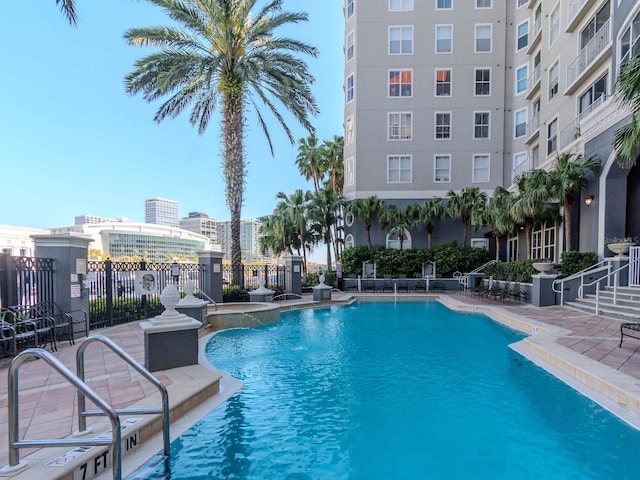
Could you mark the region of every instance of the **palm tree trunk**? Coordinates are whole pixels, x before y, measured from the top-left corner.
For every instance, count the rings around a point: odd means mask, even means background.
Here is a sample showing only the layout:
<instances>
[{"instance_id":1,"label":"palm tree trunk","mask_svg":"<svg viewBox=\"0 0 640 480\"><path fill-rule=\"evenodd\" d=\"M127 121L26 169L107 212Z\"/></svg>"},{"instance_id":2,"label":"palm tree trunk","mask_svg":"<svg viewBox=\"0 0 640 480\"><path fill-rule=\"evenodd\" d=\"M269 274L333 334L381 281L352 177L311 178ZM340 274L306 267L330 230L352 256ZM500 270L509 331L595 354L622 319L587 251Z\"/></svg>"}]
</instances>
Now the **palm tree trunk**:
<instances>
[{"instance_id":1,"label":"palm tree trunk","mask_svg":"<svg viewBox=\"0 0 640 480\"><path fill-rule=\"evenodd\" d=\"M370 231L371 227L371 223L369 222L365 222L365 226L367 235L367 244L370 251L372 247L371 242Z\"/></svg>"},{"instance_id":2,"label":"palm tree trunk","mask_svg":"<svg viewBox=\"0 0 640 480\"><path fill-rule=\"evenodd\" d=\"M500 236L496 235L495 237L496 247L496 255L495 260L498 261L499 261L500 242Z\"/></svg>"},{"instance_id":3,"label":"palm tree trunk","mask_svg":"<svg viewBox=\"0 0 640 480\"><path fill-rule=\"evenodd\" d=\"M464 220L463 218L463 247L467 247L468 235L468 220Z\"/></svg>"},{"instance_id":4,"label":"palm tree trunk","mask_svg":"<svg viewBox=\"0 0 640 480\"><path fill-rule=\"evenodd\" d=\"M433 225L429 222L427 225L427 248L430 249L432 248L432 241Z\"/></svg>"},{"instance_id":5,"label":"palm tree trunk","mask_svg":"<svg viewBox=\"0 0 640 480\"><path fill-rule=\"evenodd\" d=\"M565 246L564 251L572 251L572 246L571 239L572 241L571 228L572 214L571 212L572 206L568 202L564 207L564 218L565 240Z\"/></svg>"},{"instance_id":6,"label":"palm tree trunk","mask_svg":"<svg viewBox=\"0 0 640 480\"><path fill-rule=\"evenodd\" d=\"M224 170L226 199L230 212L231 242L231 262L233 266L240 266L242 262L240 239L241 209L242 209L246 169L245 163L243 139L244 125L244 109L241 94L236 93L242 89L230 89L223 94L222 125L224 144ZM239 272L239 267L233 270Z\"/></svg>"}]
</instances>

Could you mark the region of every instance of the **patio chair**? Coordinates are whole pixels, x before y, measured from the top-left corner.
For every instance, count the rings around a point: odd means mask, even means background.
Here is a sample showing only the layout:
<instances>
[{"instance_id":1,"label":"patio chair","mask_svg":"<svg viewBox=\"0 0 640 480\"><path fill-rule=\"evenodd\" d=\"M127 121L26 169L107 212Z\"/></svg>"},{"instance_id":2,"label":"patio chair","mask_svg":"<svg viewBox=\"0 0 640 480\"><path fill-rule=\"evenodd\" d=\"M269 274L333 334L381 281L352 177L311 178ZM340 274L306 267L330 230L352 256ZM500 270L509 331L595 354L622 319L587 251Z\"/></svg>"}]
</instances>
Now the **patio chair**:
<instances>
[{"instance_id":1,"label":"patio chair","mask_svg":"<svg viewBox=\"0 0 640 480\"><path fill-rule=\"evenodd\" d=\"M50 344L53 351L57 350L55 334L54 322L52 318L40 315L35 307L27 305L18 305L9 307L10 315L5 315L5 320L9 322L14 329L16 341L18 348L27 348L31 346L38 348L45 348L47 344Z\"/></svg>"},{"instance_id":2,"label":"patio chair","mask_svg":"<svg viewBox=\"0 0 640 480\"><path fill-rule=\"evenodd\" d=\"M5 309L0 314L0 356L4 357L9 356L15 356L17 353L17 348L15 331L12 325L8 322L4 320L5 315L10 315L11 313Z\"/></svg>"},{"instance_id":3,"label":"patio chair","mask_svg":"<svg viewBox=\"0 0 640 480\"><path fill-rule=\"evenodd\" d=\"M417 278L415 284L414 288L416 292L421 291L426 292L427 290L426 283L426 279L421 278Z\"/></svg>"},{"instance_id":4,"label":"patio chair","mask_svg":"<svg viewBox=\"0 0 640 480\"><path fill-rule=\"evenodd\" d=\"M88 336L88 318L87 313L83 310L79 310L67 312L62 310L57 303L51 301L38 303L34 307L38 312L40 316L52 318L56 342L65 338L69 341L71 345L75 344L75 333L84 333L84 336Z\"/></svg>"},{"instance_id":5,"label":"patio chair","mask_svg":"<svg viewBox=\"0 0 640 480\"><path fill-rule=\"evenodd\" d=\"M402 274L399 277L397 286L397 290L399 293L402 289L403 290L408 293L409 291L409 287L406 275Z\"/></svg>"},{"instance_id":6,"label":"patio chair","mask_svg":"<svg viewBox=\"0 0 640 480\"><path fill-rule=\"evenodd\" d=\"M382 288L382 292L388 291L393 292L394 290L394 283L391 277L391 275L386 275L385 274Z\"/></svg>"}]
</instances>

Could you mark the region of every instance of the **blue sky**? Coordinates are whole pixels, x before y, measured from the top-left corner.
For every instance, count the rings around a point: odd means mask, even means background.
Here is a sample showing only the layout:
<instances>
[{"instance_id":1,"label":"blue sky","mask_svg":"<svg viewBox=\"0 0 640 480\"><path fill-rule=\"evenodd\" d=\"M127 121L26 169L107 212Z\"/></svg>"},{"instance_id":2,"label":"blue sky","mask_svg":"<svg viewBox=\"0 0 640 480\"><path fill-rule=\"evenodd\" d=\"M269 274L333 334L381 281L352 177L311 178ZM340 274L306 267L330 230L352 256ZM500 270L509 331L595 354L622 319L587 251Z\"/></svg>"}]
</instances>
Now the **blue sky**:
<instances>
[{"instance_id":1,"label":"blue sky","mask_svg":"<svg viewBox=\"0 0 640 480\"><path fill-rule=\"evenodd\" d=\"M73 224L75 215L86 214L108 217L125 217L144 222L144 199L162 197L179 201L181 217L198 210L221 220L229 220L220 161L221 147L218 122L213 120L203 136L188 121L188 113L157 125L152 119L161 102L149 104L139 96L130 96L124 91L123 79L136 60L152 50L127 46L122 35L127 28L168 24L169 20L160 9L142 1L126 0L76 0L80 19L77 28L70 27L53 0L21 0L0 2L0 42L3 51L1 85L3 91L0 118L1 195L0 224L45 228ZM320 140L342 134L343 100L343 0L284 0L285 10L309 12L309 21L281 32L314 45L320 52L318 59L306 58L316 81L312 88L321 112L313 121ZM308 135L292 118L288 123L294 132L297 144L291 145L279 125L273 120L269 128L275 148L275 157L271 156L264 135L249 111L246 144L249 165L242 218L253 218L271 213L276 203L275 196L280 191L290 194L297 188L313 188L299 174L295 165L298 139Z\"/></svg>"}]
</instances>

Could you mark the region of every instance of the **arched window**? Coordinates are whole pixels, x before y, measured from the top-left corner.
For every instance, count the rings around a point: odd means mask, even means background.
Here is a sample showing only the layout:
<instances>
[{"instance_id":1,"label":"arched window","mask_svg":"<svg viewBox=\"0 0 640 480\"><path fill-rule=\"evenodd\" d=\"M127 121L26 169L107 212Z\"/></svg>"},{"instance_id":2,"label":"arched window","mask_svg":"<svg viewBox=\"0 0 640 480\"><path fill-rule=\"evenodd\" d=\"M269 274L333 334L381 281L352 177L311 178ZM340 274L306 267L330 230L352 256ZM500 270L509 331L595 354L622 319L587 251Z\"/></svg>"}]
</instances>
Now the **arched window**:
<instances>
[{"instance_id":1,"label":"arched window","mask_svg":"<svg viewBox=\"0 0 640 480\"><path fill-rule=\"evenodd\" d=\"M386 240L386 244L387 248L391 248L400 249L400 241L396 232L391 232L393 233L387 234ZM405 228L404 232L403 249L407 249L411 248L412 242L411 235Z\"/></svg>"},{"instance_id":2,"label":"arched window","mask_svg":"<svg viewBox=\"0 0 640 480\"><path fill-rule=\"evenodd\" d=\"M355 246L354 238L352 234L348 234L345 239L345 248L350 248Z\"/></svg>"},{"instance_id":3,"label":"arched window","mask_svg":"<svg viewBox=\"0 0 640 480\"><path fill-rule=\"evenodd\" d=\"M352 226L354 221L354 216L351 212L347 212L345 216L345 222L346 226Z\"/></svg>"}]
</instances>

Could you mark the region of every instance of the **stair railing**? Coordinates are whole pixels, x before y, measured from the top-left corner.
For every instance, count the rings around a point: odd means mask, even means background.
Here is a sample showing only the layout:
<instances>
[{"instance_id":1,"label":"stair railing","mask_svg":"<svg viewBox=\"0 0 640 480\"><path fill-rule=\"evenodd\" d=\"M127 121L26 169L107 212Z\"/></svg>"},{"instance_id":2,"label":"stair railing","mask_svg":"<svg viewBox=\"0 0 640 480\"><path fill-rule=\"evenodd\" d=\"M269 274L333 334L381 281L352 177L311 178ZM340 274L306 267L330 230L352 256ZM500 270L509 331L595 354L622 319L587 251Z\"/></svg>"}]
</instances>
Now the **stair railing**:
<instances>
[{"instance_id":1,"label":"stair railing","mask_svg":"<svg viewBox=\"0 0 640 480\"><path fill-rule=\"evenodd\" d=\"M498 263L498 260L493 259L478 267L470 272L457 276L458 282L462 285L464 290L468 289L469 278L470 274L479 273L483 271L487 267L493 264Z\"/></svg>"},{"instance_id":2,"label":"stair railing","mask_svg":"<svg viewBox=\"0 0 640 480\"><path fill-rule=\"evenodd\" d=\"M603 259L597 263L586 268L567 277L555 280L552 284L552 290L556 293L560 293L560 305L564 305L564 299L565 283L578 279L580 279L580 289L585 285L584 281L586 276L602 272L610 273L610 259Z\"/></svg>"},{"instance_id":3,"label":"stair railing","mask_svg":"<svg viewBox=\"0 0 640 480\"><path fill-rule=\"evenodd\" d=\"M613 276L613 305L617 305L617 289L619 285L619 274L622 270L630 268L628 263L612 271L611 272L609 263L609 273L605 276L597 279L589 283L580 286L578 292L578 297L583 298L584 287L592 286L595 285L596 289L596 301L595 314L598 315L600 307L599 302L600 286L600 282L606 279L607 281L607 286L611 286L611 279Z\"/></svg>"}]
</instances>

